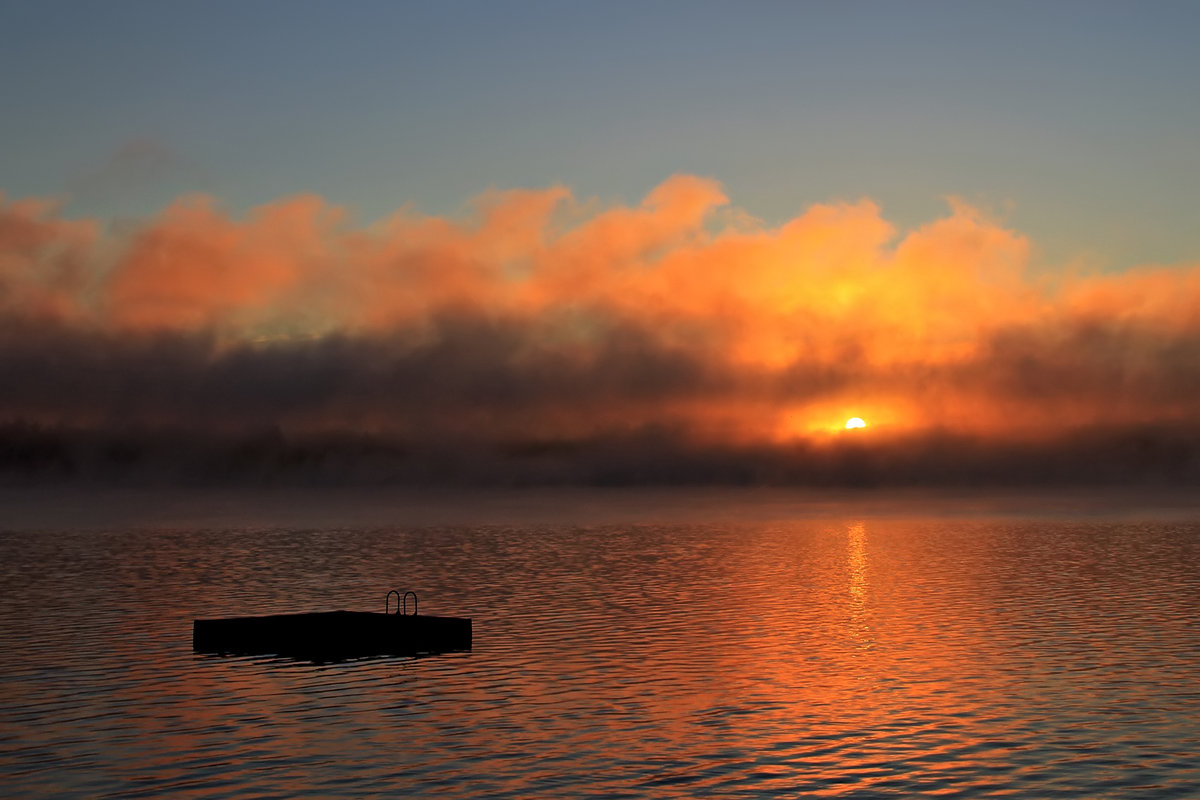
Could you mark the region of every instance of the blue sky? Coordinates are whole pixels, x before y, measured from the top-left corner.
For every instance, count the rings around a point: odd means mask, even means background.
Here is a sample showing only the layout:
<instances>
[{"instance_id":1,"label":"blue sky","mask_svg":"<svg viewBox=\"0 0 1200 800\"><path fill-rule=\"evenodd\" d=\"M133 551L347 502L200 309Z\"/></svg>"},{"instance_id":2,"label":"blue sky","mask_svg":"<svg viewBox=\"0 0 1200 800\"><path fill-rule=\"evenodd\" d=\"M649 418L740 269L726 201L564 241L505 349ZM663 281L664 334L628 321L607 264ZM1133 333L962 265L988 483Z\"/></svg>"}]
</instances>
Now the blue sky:
<instances>
[{"instance_id":1,"label":"blue sky","mask_svg":"<svg viewBox=\"0 0 1200 800\"><path fill-rule=\"evenodd\" d=\"M900 226L918 225L942 214L949 194L992 210L1039 245L1042 263L1060 264L1079 256L1110 267L1194 261L1200 256L1200 3L897 3L245 2L49 2L0 2L0 188L10 197L63 196L68 213L113 219L144 216L183 193L210 192L234 212L286 195L316 192L369 221L409 202L430 213L452 213L487 187L567 185L580 195L633 201L674 172L720 179L735 204L772 224L790 218L812 203L870 197Z\"/></svg>"}]
</instances>

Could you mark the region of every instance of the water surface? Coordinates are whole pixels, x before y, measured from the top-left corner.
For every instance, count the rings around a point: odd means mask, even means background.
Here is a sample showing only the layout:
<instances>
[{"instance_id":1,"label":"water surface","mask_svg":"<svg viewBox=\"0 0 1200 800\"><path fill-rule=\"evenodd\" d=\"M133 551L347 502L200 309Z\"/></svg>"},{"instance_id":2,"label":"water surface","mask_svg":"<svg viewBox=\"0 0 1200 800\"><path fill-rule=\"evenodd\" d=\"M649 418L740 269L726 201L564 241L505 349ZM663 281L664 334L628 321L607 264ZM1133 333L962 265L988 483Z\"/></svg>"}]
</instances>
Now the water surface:
<instances>
[{"instance_id":1,"label":"water surface","mask_svg":"<svg viewBox=\"0 0 1200 800\"><path fill-rule=\"evenodd\" d=\"M0 779L6 796L237 797L405 795L474 796L879 796L1195 797L1200 794L1200 525L1193 522L938 515L862 516L849 506L811 518L730 522L480 525L387 525L307 528L238 525L11 531L0 534ZM270 658L227 658L193 654L189 629L193 617L343 608L375 611L391 587L420 592L422 612L473 617L476 648L469 654L314 665Z\"/></svg>"}]
</instances>

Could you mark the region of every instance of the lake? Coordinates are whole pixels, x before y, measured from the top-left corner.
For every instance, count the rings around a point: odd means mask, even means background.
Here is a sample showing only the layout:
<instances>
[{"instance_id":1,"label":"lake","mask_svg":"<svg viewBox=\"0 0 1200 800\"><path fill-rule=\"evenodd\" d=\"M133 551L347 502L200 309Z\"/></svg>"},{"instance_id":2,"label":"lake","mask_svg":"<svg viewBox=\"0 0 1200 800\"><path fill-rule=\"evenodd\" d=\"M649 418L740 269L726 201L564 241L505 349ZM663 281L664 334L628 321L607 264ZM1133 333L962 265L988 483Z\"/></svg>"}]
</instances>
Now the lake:
<instances>
[{"instance_id":1,"label":"lake","mask_svg":"<svg viewBox=\"0 0 1200 800\"><path fill-rule=\"evenodd\" d=\"M324 506L312 497L134 503L127 496L40 509L38 495L0 521L0 783L6 796L235 797L337 796L638 797L912 796L1197 797L1200 783L1200 515L1075 505L999 509L985 502L918 498L888 504L847 497L731 501L722 493L675 493L662 503L580 492L546 512L537 500L447 501L442 505L396 500L366 512L358 501ZM418 591L423 613L472 617L475 648L469 653L314 664L269 657L222 657L192 653L192 618L336 609L381 610L388 589Z\"/></svg>"}]
</instances>

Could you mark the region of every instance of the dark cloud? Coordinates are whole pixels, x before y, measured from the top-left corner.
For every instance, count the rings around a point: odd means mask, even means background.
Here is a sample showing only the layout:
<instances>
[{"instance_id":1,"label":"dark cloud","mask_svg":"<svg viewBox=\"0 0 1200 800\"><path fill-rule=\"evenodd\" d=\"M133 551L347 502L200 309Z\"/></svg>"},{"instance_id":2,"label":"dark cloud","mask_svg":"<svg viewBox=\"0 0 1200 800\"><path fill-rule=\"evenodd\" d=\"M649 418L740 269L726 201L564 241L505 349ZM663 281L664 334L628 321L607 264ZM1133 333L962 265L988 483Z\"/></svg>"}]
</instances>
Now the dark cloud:
<instances>
[{"instance_id":1,"label":"dark cloud","mask_svg":"<svg viewBox=\"0 0 1200 800\"><path fill-rule=\"evenodd\" d=\"M1036 427L1024 435L988 436L938 428L813 440L769 441L717 436L686 409L755 400L771 404L800 392L840 391L850 384L906 384L915 393L923 381L971 386L981 374L991 378L976 390L1011 395L1012 402L1038 395L1051 405L1109 381L1121 350L1107 337L1072 338L1072 359L1053 348L1029 347L1033 332L1000 336L983 363L916 374L872 373L859 363L839 371L796 364L778 376L750 376L708 364L696 353L665 347L648 332L614 325L586 359L544 345L529 325L457 317L445 319L417 345L403 333L221 347L213 337L175 334L100 336L65 327L28 329L12 322L0 330L0 371L9 378L0 389L0 470L9 480L71 479L163 482L588 484L697 483L875 486L1120 482L1181 483L1200 479L1200 414L1172 421L1132 420ZM1126 383L1110 392L1111 402L1134 407L1146 399L1183 405L1191 396L1196 376L1176 377L1183 348L1139 346L1143 381Z\"/></svg>"}]
</instances>

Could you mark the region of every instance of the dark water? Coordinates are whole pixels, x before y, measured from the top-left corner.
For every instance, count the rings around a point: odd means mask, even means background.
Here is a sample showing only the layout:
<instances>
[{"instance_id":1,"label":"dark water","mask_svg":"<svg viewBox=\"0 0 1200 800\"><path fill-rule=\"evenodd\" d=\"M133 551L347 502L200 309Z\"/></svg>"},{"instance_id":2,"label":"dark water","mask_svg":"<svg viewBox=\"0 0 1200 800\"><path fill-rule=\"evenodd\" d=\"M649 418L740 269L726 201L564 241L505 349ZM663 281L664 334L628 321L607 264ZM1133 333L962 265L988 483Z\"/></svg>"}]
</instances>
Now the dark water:
<instances>
[{"instance_id":1,"label":"dark water","mask_svg":"<svg viewBox=\"0 0 1200 800\"><path fill-rule=\"evenodd\" d=\"M1198 797L1200 787L1200 524L926 517L862 520L850 511L820 519L722 524L651 524L261 529L238 527L0 533L0 785L5 796L235 797L326 796L854 796ZM189 625L194 617L339 608L376 610L389 587L419 591L423 612L473 617L476 649L470 654L315 665L265 658L222 658L192 654Z\"/></svg>"}]
</instances>

